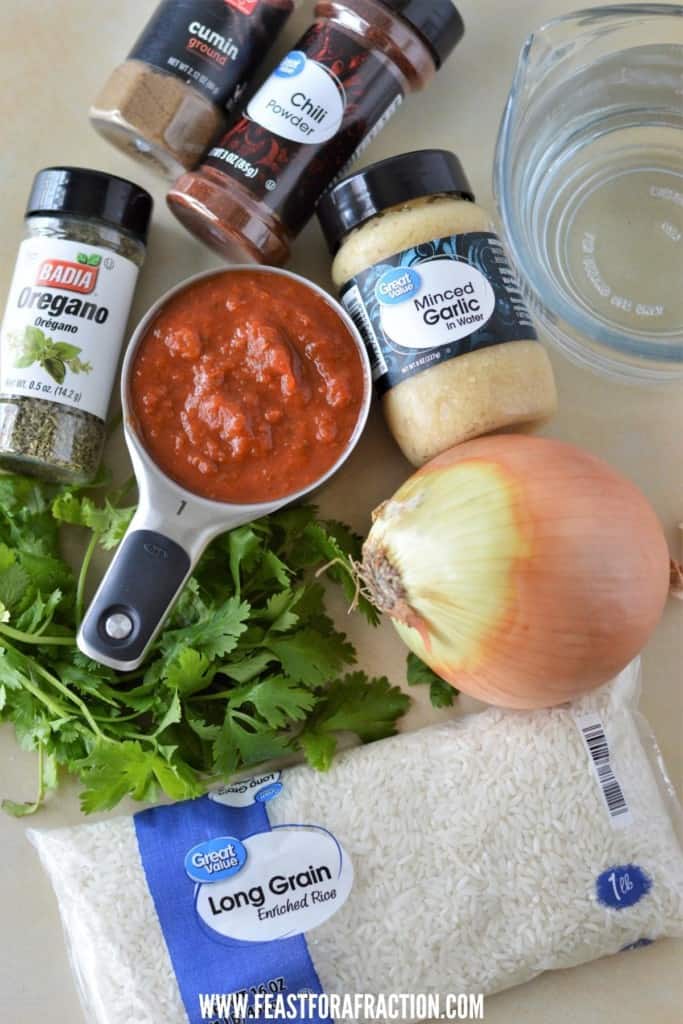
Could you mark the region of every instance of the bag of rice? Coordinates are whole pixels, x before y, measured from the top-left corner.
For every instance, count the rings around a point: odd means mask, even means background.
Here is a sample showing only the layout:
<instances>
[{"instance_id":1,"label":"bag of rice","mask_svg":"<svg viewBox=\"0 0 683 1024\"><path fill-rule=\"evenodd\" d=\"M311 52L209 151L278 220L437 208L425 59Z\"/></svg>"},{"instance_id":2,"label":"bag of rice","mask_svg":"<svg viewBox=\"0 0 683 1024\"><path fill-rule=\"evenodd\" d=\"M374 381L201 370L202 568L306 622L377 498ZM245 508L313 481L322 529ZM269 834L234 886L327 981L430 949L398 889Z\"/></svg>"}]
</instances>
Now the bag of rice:
<instances>
[{"instance_id":1,"label":"bag of rice","mask_svg":"<svg viewBox=\"0 0 683 1024\"><path fill-rule=\"evenodd\" d=\"M283 1000L301 993L491 993L525 981L546 970L569 967L643 942L683 934L683 856L670 814L671 790L656 760L656 749L637 714L638 666L632 666L612 684L572 705L532 714L491 710L342 754L326 776L301 767L228 786L204 798L86 826L30 834L56 890L88 1024L193 1024L227 1017L212 996L240 992L253 1001L268 992Z\"/></svg>"}]
</instances>

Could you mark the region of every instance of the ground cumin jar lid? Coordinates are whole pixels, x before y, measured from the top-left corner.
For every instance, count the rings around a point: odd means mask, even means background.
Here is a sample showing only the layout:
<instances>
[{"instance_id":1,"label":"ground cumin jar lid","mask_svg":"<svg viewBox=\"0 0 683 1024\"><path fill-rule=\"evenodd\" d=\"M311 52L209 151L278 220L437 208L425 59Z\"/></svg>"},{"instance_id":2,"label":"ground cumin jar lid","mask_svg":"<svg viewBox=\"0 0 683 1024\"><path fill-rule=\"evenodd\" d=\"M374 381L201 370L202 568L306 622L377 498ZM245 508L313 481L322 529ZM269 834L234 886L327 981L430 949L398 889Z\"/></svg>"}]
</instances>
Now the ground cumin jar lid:
<instances>
[{"instance_id":1,"label":"ground cumin jar lid","mask_svg":"<svg viewBox=\"0 0 683 1024\"><path fill-rule=\"evenodd\" d=\"M476 200L466 174L459 159L450 151L433 149L408 153L381 161L345 179L323 196L317 208L317 214L331 253L336 254L346 236L352 231L390 208L433 195L449 195L471 202Z\"/></svg>"}]
</instances>

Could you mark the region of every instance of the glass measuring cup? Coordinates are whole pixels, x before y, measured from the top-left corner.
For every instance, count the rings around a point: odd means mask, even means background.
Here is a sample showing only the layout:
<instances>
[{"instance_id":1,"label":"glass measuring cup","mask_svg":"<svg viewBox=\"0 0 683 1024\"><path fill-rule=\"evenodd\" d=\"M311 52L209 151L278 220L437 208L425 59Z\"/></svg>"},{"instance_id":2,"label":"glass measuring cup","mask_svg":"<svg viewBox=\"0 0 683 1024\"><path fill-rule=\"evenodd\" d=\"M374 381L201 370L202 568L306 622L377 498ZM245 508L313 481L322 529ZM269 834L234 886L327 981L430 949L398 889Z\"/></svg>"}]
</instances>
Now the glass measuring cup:
<instances>
[{"instance_id":1,"label":"glass measuring cup","mask_svg":"<svg viewBox=\"0 0 683 1024\"><path fill-rule=\"evenodd\" d=\"M338 461L310 486L267 503L247 504L226 503L200 498L168 477L150 457L136 428L130 384L138 348L161 309L180 292L205 279L226 274L254 273L252 266L207 271L182 282L159 299L136 328L126 353L122 369L122 397L125 437L139 489L139 505L130 526L84 617L77 639L80 650L95 661L121 671L133 671L142 664L169 611L209 543L220 534L302 500L327 482L351 456L366 426L372 398L372 375L366 348L355 325L340 305L318 286L290 272L272 268L259 268L259 275L280 275L296 281L320 296L335 312L352 336L361 361L364 385L363 396L355 428Z\"/></svg>"},{"instance_id":2,"label":"glass measuring cup","mask_svg":"<svg viewBox=\"0 0 683 1024\"><path fill-rule=\"evenodd\" d=\"M532 35L523 48L502 122L496 155L494 186L506 241L532 307L554 341L576 362L632 380L661 381L683 378L683 5L632 4L589 9L549 22Z\"/></svg>"}]
</instances>

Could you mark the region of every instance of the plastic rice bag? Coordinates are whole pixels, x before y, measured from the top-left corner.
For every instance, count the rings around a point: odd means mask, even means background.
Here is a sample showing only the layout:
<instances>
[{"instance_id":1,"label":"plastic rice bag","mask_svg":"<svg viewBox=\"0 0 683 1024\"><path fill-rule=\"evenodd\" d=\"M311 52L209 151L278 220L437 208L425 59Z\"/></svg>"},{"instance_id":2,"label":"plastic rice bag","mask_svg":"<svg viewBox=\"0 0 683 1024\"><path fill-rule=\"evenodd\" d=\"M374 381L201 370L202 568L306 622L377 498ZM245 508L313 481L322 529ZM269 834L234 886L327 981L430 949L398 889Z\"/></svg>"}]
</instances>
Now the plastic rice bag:
<instances>
[{"instance_id":1,"label":"plastic rice bag","mask_svg":"<svg viewBox=\"0 0 683 1024\"><path fill-rule=\"evenodd\" d=\"M80 827L30 834L56 891L88 1024L184 1024L227 1019L216 997L237 992L253 1002L261 992L292 1000L301 993L492 993L528 980L546 970L569 967L660 937L683 935L683 856L674 825L672 791L658 762L656 747L637 711L638 665L631 666L611 685L571 705L531 714L494 709L342 754L326 776L301 767L240 782L197 800Z\"/></svg>"}]
</instances>

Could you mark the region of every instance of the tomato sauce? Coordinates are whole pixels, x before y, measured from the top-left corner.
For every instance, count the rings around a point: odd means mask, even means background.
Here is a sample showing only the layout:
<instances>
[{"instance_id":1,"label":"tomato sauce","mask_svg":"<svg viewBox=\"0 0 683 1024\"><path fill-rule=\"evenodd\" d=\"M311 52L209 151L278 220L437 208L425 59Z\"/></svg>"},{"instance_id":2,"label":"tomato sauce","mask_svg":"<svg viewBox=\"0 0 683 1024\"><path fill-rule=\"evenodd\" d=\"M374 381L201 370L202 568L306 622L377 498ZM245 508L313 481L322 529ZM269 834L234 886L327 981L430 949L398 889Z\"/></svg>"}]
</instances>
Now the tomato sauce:
<instances>
[{"instance_id":1,"label":"tomato sauce","mask_svg":"<svg viewBox=\"0 0 683 1024\"><path fill-rule=\"evenodd\" d=\"M363 364L352 334L337 313L321 296L292 278L255 270L223 273L197 282L173 297L160 311L139 344L132 371L131 394L137 430L149 454L167 475L197 496L229 503L258 503L277 500L311 486L332 468L346 449L362 410L365 392Z\"/></svg>"}]
</instances>

